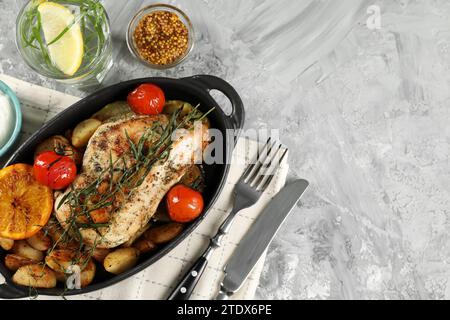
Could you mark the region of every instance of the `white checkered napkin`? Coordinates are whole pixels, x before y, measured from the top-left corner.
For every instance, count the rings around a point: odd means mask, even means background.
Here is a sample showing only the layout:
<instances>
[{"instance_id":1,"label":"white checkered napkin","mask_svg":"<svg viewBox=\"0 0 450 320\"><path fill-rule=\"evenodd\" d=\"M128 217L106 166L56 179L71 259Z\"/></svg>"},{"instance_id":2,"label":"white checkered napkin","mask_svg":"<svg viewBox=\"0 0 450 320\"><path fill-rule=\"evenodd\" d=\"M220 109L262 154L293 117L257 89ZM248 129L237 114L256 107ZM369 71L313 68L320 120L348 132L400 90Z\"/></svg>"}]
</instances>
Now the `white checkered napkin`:
<instances>
[{"instance_id":1,"label":"white checkered napkin","mask_svg":"<svg viewBox=\"0 0 450 320\"><path fill-rule=\"evenodd\" d=\"M205 249L209 242L209 238L213 236L231 208L233 199L231 194L245 167L245 159L252 159L256 153L258 146L256 142L245 139L239 139L233 157L233 161L227 182L222 193L214 207L208 214L196 230L179 245L156 263L136 275L113 286L89 294L67 297L71 299L165 299L187 270ZM206 270L193 293L192 299L211 299L217 294L220 283L224 275L223 270L226 262L257 216L270 200L285 184L288 168L286 156L269 189L262 196L259 202L254 206L240 212L237 217L230 233L224 239L223 246L215 252ZM25 139L45 122L65 108L77 101L78 98L21 81L1 74L0 79L9 85L16 93L22 104L24 116L24 124L21 140ZM263 256L240 291L234 295L232 299L252 299L257 287L265 256ZM54 299L56 298L42 296L38 299Z\"/></svg>"}]
</instances>

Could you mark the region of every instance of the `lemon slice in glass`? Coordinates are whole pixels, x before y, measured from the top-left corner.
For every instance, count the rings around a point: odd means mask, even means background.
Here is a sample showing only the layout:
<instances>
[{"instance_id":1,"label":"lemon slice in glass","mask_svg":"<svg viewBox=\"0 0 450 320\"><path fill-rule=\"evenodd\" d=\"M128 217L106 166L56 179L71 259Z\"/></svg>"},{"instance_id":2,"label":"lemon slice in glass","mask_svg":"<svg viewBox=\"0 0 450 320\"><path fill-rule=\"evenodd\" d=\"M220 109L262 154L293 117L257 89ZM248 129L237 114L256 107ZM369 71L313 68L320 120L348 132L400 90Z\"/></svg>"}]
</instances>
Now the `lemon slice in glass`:
<instances>
[{"instance_id":1,"label":"lemon slice in glass","mask_svg":"<svg viewBox=\"0 0 450 320\"><path fill-rule=\"evenodd\" d=\"M76 73L82 63L84 50L83 43L83 37L78 23L74 23L75 17L67 7L54 2L42 2L38 7L41 19L41 23L46 43L49 44L48 49L50 57L57 68L61 70L65 75L71 76ZM67 28L69 28L59 40L54 40Z\"/></svg>"}]
</instances>

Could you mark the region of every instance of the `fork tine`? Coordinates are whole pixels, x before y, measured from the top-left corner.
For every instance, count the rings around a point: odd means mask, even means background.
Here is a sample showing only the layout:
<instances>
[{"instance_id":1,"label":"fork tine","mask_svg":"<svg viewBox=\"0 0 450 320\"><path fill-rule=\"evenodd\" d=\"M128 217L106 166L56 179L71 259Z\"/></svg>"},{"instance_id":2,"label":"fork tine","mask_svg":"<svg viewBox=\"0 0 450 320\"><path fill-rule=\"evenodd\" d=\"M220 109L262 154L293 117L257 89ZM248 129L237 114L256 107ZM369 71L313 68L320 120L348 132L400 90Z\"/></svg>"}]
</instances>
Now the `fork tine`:
<instances>
[{"instance_id":1,"label":"fork tine","mask_svg":"<svg viewBox=\"0 0 450 320\"><path fill-rule=\"evenodd\" d=\"M248 178L243 181L250 184L254 184L253 183L258 176L259 171L261 171L261 169L264 165L268 158L271 154L272 150L277 143L275 140L272 144L263 150L257 160Z\"/></svg>"},{"instance_id":2,"label":"fork tine","mask_svg":"<svg viewBox=\"0 0 450 320\"><path fill-rule=\"evenodd\" d=\"M250 164L248 165L241 178L241 180L245 180L254 167L258 159L259 155L259 151L258 150L257 154ZM266 143L263 148L263 152L266 149L271 140L271 137L269 137Z\"/></svg>"},{"instance_id":3,"label":"fork tine","mask_svg":"<svg viewBox=\"0 0 450 320\"><path fill-rule=\"evenodd\" d=\"M257 173L257 177L252 181L251 186L257 188L262 182L266 176L270 174L268 171L272 169L272 165L275 158L277 157L282 146L280 143L276 149L277 150L271 151L274 154L270 154L270 159L265 159L265 160L259 171Z\"/></svg>"},{"instance_id":4,"label":"fork tine","mask_svg":"<svg viewBox=\"0 0 450 320\"><path fill-rule=\"evenodd\" d=\"M252 170L255 166L258 161L260 154L262 154L266 150L270 143L271 139L271 137L269 137L267 141L263 147L263 148L260 153L258 149L258 151L256 155L250 164L248 165L241 178L242 181L245 181L248 177Z\"/></svg>"},{"instance_id":5,"label":"fork tine","mask_svg":"<svg viewBox=\"0 0 450 320\"><path fill-rule=\"evenodd\" d=\"M274 177L277 169L278 169L278 167L274 167L272 170L271 174L269 176L266 180L265 182L260 182L262 183L257 186L257 190L262 192L266 190L270 184ZM287 147L278 161L278 164L281 164L285 157L288 151ZM278 155L278 152L277 153Z\"/></svg>"}]
</instances>

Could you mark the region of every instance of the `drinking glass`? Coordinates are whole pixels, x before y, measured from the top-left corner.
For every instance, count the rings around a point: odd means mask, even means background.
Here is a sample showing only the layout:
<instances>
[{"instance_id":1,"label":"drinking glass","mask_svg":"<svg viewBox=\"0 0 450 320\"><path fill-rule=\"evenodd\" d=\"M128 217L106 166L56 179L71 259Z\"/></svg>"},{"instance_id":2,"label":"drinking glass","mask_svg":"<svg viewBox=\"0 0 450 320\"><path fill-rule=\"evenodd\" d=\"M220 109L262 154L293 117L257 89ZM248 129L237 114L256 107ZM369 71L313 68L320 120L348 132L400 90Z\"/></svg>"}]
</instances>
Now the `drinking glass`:
<instances>
[{"instance_id":1,"label":"drinking glass","mask_svg":"<svg viewBox=\"0 0 450 320\"><path fill-rule=\"evenodd\" d=\"M105 77L112 65L112 50L111 35L108 15L104 8L98 0L51 0L55 2L68 8L75 17L75 23L79 24L83 39L84 50L81 64L77 71L72 75L66 75L55 66L48 53L47 45L43 39L45 39L40 24L39 14L37 8L39 4L43 2L42 0L34 0L26 2L18 14L16 24L16 43L19 51L25 62L35 71L43 76L54 79L60 82L79 87L86 87L99 85Z\"/></svg>"}]
</instances>

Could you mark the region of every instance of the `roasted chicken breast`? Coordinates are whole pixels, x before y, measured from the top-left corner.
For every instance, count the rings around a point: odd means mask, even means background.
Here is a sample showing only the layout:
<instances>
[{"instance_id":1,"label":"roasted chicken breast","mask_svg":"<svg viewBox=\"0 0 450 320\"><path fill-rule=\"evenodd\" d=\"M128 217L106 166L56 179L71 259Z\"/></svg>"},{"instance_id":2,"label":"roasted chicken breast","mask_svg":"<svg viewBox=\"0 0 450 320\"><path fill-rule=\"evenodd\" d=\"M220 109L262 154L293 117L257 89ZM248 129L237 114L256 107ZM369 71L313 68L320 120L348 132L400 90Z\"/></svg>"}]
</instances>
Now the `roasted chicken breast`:
<instances>
[{"instance_id":1,"label":"roasted chicken breast","mask_svg":"<svg viewBox=\"0 0 450 320\"><path fill-rule=\"evenodd\" d=\"M153 164L141 184L132 190L122 190L116 194L114 201L115 205L110 207L106 213L106 219L109 225L96 228L91 227L81 228L80 232L85 244L102 248L113 248L125 243L134 237L147 225L164 196L172 186L179 182L197 155L202 152L208 143L209 138L207 125L203 123L200 130L184 130L171 144L166 157ZM169 125L170 119L165 114L155 116L134 116L104 124L100 126L90 140L84 155L82 169L71 187L58 197L55 203L55 210L57 219L64 228L68 228L73 218L74 208L70 206L68 202L60 205L61 201L68 192L85 188L98 180L101 175L107 172L112 162L125 167L129 167L136 163L129 140L136 145L144 133L155 127L164 128ZM104 184L100 192L107 193L111 191L109 185L117 179L115 171L113 176L107 175L99 188ZM160 135L156 134L149 136L144 148L150 148L160 139Z\"/></svg>"}]
</instances>

